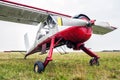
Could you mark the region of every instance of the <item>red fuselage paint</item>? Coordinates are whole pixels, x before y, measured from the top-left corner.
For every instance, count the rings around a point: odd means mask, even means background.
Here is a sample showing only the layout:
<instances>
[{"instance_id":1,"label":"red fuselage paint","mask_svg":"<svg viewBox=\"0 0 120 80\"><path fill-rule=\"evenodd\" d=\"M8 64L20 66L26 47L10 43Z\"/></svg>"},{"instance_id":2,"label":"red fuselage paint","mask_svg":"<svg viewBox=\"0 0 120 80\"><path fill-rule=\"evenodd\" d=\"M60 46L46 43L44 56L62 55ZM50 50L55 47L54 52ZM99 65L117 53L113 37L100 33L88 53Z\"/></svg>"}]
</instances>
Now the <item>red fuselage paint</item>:
<instances>
[{"instance_id":1,"label":"red fuselage paint","mask_svg":"<svg viewBox=\"0 0 120 80\"><path fill-rule=\"evenodd\" d=\"M86 41L91 37L92 33L92 28L91 27L81 26L75 26L71 27L59 32L55 35L58 37L62 37L64 40L73 42L74 43L82 43Z\"/></svg>"}]
</instances>

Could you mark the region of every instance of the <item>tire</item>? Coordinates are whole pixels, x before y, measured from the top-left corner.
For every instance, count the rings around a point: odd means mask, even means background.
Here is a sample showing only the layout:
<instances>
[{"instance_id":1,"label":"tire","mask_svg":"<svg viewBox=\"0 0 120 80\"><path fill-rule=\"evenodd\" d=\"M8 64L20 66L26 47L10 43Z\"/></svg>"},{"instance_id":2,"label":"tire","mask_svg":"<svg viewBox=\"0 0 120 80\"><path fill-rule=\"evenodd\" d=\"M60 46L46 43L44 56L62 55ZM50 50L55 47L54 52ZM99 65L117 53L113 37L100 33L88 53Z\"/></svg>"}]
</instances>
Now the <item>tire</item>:
<instances>
[{"instance_id":1,"label":"tire","mask_svg":"<svg viewBox=\"0 0 120 80\"><path fill-rule=\"evenodd\" d=\"M99 61L96 59L94 58L89 61L90 66L97 65L95 66L99 66Z\"/></svg>"},{"instance_id":2,"label":"tire","mask_svg":"<svg viewBox=\"0 0 120 80\"><path fill-rule=\"evenodd\" d=\"M41 61L37 61L36 63L35 61L34 68L34 72L39 73L43 72L44 70L44 66L42 62Z\"/></svg>"}]
</instances>

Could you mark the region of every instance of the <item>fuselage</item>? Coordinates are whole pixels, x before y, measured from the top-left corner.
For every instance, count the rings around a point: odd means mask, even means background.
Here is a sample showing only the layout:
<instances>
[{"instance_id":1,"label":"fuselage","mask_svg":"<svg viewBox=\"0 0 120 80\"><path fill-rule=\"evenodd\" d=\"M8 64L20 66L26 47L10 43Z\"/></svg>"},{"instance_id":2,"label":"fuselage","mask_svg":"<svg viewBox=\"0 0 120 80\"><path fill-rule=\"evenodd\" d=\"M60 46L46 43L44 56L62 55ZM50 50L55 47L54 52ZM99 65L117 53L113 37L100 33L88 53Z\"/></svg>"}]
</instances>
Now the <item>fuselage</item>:
<instances>
[{"instance_id":1,"label":"fuselage","mask_svg":"<svg viewBox=\"0 0 120 80\"><path fill-rule=\"evenodd\" d=\"M33 45L27 52L28 56L30 54L36 53L34 52L39 52L43 51L43 48L47 50L51 49L50 48L51 41L54 36L55 42L56 43L58 41L60 42L56 44L58 45L56 45L55 43L54 47L58 47L62 45L67 45L68 49L69 48L77 49L78 46L76 45L84 43L86 41L91 37L92 33L92 28L93 27L89 26L88 27L89 21L85 19L86 20L82 19L66 18L60 18L61 22L60 20L61 23L60 24L56 22L56 23L55 25L52 21L48 22L49 24L45 26L42 24L41 23L40 30L39 29L37 34L36 36L38 37L37 39L36 37L35 43ZM43 31L41 30L45 31L46 34L43 35L41 34L43 33L38 33L41 32ZM41 36L41 35L43 36L42 37L39 38L39 36ZM46 45L46 47L43 47L43 45ZM53 19L56 19L56 18L53 17ZM51 20L52 20L52 19L48 19ZM47 29L49 30L46 30Z\"/></svg>"},{"instance_id":2,"label":"fuselage","mask_svg":"<svg viewBox=\"0 0 120 80\"><path fill-rule=\"evenodd\" d=\"M28 54L32 54L36 52L40 52L42 50L42 46L43 44L47 44L46 47L47 45L46 49L49 50L52 37L55 37L56 40L62 39L59 43L59 44L54 47L58 47L62 45L65 45L65 42L68 41L69 41L75 44L83 43L89 39L91 37L92 33L92 27L80 26L73 26L69 27L71 26L67 27L68 28L65 27L61 30L58 29L58 32L54 32L54 34L49 36L47 36L47 38L42 41L37 43L38 44L34 44L32 48L26 53ZM44 39L44 36L43 37Z\"/></svg>"}]
</instances>

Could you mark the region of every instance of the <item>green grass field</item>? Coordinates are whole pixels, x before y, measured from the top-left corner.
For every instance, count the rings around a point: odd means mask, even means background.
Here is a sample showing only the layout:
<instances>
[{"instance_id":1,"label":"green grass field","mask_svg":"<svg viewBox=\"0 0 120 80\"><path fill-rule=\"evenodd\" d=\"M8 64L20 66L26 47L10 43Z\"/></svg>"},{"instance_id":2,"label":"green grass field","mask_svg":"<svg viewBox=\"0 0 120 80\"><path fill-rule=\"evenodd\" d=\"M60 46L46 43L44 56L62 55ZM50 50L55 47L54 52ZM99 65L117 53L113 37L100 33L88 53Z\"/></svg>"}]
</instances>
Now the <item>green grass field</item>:
<instances>
[{"instance_id":1,"label":"green grass field","mask_svg":"<svg viewBox=\"0 0 120 80\"><path fill-rule=\"evenodd\" d=\"M34 62L38 60L44 61L46 55L39 55L37 54L29 56L27 60L25 60L23 59L24 55L20 53L2 53L1 51L0 56L0 80L120 80L120 53L118 52L104 52L96 53L101 57L100 60L100 66L89 66L88 62L92 58L87 55L82 53L78 53L72 54L73 53L62 55L58 54L54 54L53 57L53 61L49 63L44 72L40 74L38 73L34 73L33 68Z\"/></svg>"}]
</instances>

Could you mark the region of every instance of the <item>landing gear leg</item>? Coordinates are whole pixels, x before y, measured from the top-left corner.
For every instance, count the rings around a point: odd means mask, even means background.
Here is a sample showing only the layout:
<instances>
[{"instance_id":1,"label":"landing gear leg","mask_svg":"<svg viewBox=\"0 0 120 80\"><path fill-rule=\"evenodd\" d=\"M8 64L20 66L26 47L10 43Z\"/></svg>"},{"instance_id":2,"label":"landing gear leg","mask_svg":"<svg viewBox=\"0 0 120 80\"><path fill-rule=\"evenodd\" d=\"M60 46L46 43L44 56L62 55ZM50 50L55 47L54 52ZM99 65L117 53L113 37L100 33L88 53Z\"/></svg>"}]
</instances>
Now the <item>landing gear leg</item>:
<instances>
[{"instance_id":1,"label":"landing gear leg","mask_svg":"<svg viewBox=\"0 0 120 80\"><path fill-rule=\"evenodd\" d=\"M80 46L80 50L81 49L90 56L93 57L89 62L89 63L91 66L95 65L99 66L99 61L97 60L101 57L99 57L94 53L84 46L84 44Z\"/></svg>"},{"instance_id":2,"label":"landing gear leg","mask_svg":"<svg viewBox=\"0 0 120 80\"><path fill-rule=\"evenodd\" d=\"M45 68L50 61L52 61L52 56L54 45L55 40L54 36L51 40L50 50L49 51L48 55L45 60L44 63L43 63L39 61L37 61L34 65L34 71L39 73L43 72Z\"/></svg>"}]
</instances>

